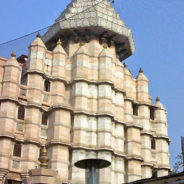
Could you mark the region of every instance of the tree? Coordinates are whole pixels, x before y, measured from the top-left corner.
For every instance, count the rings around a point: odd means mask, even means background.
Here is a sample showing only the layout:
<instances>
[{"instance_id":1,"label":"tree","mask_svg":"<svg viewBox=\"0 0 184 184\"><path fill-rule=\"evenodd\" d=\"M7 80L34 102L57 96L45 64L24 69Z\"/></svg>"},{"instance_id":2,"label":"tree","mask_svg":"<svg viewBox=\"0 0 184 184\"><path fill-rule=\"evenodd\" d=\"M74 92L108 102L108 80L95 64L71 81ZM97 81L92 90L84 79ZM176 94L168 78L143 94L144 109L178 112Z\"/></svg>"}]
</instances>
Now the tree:
<instances>
[{"instance_id":1,"label":"tree","mask_svg":"<svg viewBox=\"0 0 184 184\"><path fill-rule=\"evenodd\" d=\"M175 158L176 161L173 167L173 173L178 173L182 171L183 171L183 157L181 152L180 154L178 154Z\"/></svg>"}]
</instances>

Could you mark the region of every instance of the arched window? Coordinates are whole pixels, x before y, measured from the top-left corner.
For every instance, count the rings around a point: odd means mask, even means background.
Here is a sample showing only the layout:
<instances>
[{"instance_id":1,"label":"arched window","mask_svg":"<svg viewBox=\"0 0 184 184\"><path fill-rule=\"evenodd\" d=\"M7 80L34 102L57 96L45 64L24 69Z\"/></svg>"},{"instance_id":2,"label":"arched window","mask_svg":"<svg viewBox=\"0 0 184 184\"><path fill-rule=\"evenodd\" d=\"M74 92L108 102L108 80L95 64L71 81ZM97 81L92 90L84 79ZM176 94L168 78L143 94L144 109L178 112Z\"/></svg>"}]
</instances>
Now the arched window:
<instances>
[{"instance_id":1,"label":"arched window","mask_svg":"<svg viewBox=\"0 0 184 184\"><path fill-rule=\"evenodd\" d=\"M20 143L18 143L18 142L14 144L13 156L20 157L21 157L21 151L22 147Z\"/></svg>"},{"instance_id":2,"label":"arched window","mask_svg":"<svg viewBox=\"0 0 184 184\"><path fill-rule=\"evenodd\" d=\"M155 138L152 137L151 140L151 149L154 149L155 151L156 147L156 143Z\"/></svg>"},{"instance_id":3,"label":"arched window","mask_svg":"<svg viewBox=\"0 0 184 184\"><path fill-rule=\"evenodd\" d=\"M42 115L42 120L41 124L43 125L47 125L48 121L48 115L45 111Z\"/></svg>"},{"instance_id":4,"label":"arched window","mask_svg":"<svg viewBox=\"0 0 184 184\"><path fill-rule=\"evenodd\" d=\"M23 120L24 120L25 114L25 110L24 106L19 106L18 111L18 119Z\"/></svg>"},{"instance_id":5,"label":"arched window","mask_svg":"<svg viewBox=\"0 0 184 184\"><path fill-rule=\"evenodd\" d=\"M44 89L46 92L50 92L50 81L49 80L45 80L44 85Z\"/></svg>"}]
</instances>

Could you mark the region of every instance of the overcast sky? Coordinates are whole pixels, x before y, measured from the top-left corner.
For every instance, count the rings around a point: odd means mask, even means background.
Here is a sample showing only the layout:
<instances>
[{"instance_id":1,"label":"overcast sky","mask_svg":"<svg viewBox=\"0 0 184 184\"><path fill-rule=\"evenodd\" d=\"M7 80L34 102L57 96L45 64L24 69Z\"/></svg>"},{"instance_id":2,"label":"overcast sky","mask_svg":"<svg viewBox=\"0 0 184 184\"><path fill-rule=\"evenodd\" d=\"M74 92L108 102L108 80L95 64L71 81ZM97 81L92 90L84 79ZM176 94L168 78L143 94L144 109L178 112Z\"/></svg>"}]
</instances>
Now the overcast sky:
<instances>
[{"instance_id":1,"label":"overcast sky","mask_svg":"<svg viewBox=\"0 0 184 184\"><path fill-rule=\"evenodd\" d=\"M169 136L172 141L170 145L170 154L171 166L172 166L176 155L181 152L180 145L180 136L184 134L184 53L184 0L115 0L115 4L113 5L128 27L132 29L133 34L136 47L136 50L133 56L126 60L127 67L131 70L135 77L136 76L140 67L142 67L146 76L149 78L150 86L149 84L150 93L155 101L156 96L160 97L161 101L167 109L168 115L168 122ZM54 21L71 1L69 0L0 0L0 43L16 38L50 25L54 23ZM22 47L26 48L35 37L32 35L23 39L6 45L0 46L0 53L5 55L13 49L19 54L21 54Z\"/></svg>"}]
</instances>

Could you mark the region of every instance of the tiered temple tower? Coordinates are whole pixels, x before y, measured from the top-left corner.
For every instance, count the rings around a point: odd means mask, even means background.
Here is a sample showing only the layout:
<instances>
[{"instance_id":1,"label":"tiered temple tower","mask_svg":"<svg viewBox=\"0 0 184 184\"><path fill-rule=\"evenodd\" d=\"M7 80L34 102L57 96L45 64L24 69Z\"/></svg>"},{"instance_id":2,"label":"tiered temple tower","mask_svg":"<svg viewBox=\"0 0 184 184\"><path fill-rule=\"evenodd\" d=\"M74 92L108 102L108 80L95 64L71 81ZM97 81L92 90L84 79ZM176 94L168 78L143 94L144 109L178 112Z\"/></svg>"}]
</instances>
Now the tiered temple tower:
<instances>
[{"instance_id":1,"label":"tiered temple tower","mask_svg":"<svg viewBox=\"0 0 184 184\"><path fill-rule=\"evenodd\" d=\"M46 145L50 161L48 167L58 171L58 183L84 184L85 180L85 171L74 167L74 163L80 159L89 158L100 158L108 160L112 163L111 167L100 172L100 184L118 184L152 176L152 172L156 169L158 176L168 175L169 168L169 160L166 111L158 97L153 104L148 89L148 81L141 68L137 77L133 78L131 72L121 62L134 53L135 48L131 30L127 28L123 22L107 0L73 0L64 12L56 20L55 24L42 37L38 34L35 40L30 44L28 57L22 56L17 59L13 52L10 59L0 58L0 89L1 93L0 102L0 182L8 181L9 183L20 182L28 175L28 171L39 166L38 158L41 146Z\"/></svg>"}]
</instances>

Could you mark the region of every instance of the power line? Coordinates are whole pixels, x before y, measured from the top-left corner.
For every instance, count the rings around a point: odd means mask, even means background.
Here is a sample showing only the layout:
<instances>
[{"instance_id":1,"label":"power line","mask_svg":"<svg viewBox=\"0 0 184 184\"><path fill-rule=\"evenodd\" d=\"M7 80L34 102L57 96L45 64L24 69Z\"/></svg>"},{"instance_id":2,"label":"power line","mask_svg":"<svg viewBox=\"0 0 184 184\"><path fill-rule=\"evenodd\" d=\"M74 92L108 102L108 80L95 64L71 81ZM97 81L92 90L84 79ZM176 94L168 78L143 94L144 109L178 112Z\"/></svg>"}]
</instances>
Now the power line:
<instances>
[{"instance_id":1,"label":"power line","mask_svg":"<svg viewBox=\"0 0 184 184\"><path fill-rule=\"evenodd\" d=\"M38 30L25 35L11 40L1 43L0 42L0 46L8 43L13 42L15 41L26 37L39 32L49 28L63 21L69 20L70 19L75 16L80 14L91 8L96 6L106 0L103 0L99 2L95 4L94 4L87 8L83 10L82 11L75 14L68 18L65 18L51 25ZM112 0L109 1L113 3L115 2Z\"/></svg>"}]
</instances>

